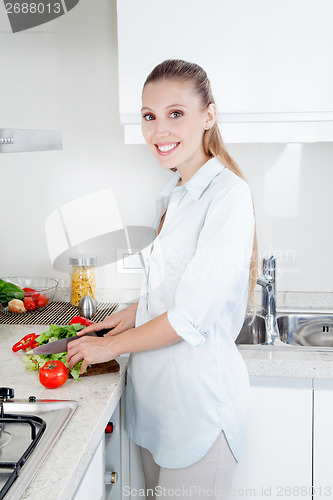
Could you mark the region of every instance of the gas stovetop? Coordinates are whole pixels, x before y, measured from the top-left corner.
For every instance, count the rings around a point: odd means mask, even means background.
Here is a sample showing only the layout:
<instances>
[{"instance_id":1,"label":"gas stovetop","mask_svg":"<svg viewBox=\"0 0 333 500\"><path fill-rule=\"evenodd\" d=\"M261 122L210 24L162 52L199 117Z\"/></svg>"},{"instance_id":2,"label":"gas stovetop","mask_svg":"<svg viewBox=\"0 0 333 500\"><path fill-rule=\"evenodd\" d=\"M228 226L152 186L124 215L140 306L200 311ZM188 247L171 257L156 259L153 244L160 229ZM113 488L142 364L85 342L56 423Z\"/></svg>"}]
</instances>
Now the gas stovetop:
<instances>
[{"instance_id":1,"label":"gas stovetop","mask_svg":"<svg viewBox=\"0 0 333 500\"><path fill-rule=\"evenodd\" d=\"M77 407L77 402L69 400L38 400L32 395L26 400L20 399L14 400L14 389L0 388L0 499L11 500L16 500L20 498L34 476L53 445Z\"/></svg>"}]
</instances>

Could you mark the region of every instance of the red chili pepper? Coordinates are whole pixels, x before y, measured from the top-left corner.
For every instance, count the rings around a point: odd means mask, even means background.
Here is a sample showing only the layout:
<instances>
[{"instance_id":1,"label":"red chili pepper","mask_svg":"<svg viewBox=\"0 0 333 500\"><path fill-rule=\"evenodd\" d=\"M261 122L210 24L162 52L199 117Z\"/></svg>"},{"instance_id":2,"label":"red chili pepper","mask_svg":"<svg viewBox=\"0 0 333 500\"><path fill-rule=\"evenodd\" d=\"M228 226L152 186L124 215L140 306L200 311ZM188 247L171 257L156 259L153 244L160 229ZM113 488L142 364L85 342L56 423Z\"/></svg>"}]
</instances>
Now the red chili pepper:
<instances>
[{"instance_id":1,"label":"red chili pepper","mask_svg":"<svg viewBox=\"0 0 333 500\"><path fill-rule=\"evenodd\" d=\"M84 326L88 326L94 324L94 322L86 318L79 316L75 316L69 323L70 325L76 323L80 324Z\"/></svg>"},{"instance_id":2,"label":"red chili pepper","mask_svg":"<svg viewBox=\"0 0 333 500\"><path fill-rule=\"evenodd\" d=\"M24 337L12 347L12 351L15 352L19 351L19 350L28 348L35 344L35 340L37 336L36 333L30 333ZM38 346L33 346L36 347Z\"/></svg>"}]
</instances>

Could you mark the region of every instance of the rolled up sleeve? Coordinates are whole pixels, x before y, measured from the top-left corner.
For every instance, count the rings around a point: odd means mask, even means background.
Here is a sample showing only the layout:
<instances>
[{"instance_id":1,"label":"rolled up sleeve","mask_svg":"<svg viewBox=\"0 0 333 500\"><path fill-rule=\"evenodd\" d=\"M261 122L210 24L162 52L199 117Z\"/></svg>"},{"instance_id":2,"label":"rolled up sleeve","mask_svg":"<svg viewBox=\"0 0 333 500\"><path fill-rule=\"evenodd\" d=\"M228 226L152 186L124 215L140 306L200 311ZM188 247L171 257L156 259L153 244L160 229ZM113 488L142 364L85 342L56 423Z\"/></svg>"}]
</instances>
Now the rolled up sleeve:
<instances>
[{"instance_id":1,"label":"rolled up sleeve","mask_svg":"<svg viewBox=\"0 0 333 500\"><path fill-rule=\"evenodd\" d=\"M167 312L167 316L170 323L174 330L185 340L193 346L197 346L203 343L205 339L204 338L205 332L201 332L193 325L189 319L185 317L182 313L176 306L172 306Z\"/></svg>"},{"instance_id":2,"label":"rolled up sleeve","mask_svg":"<svg viewBox=\"0 0 333 500\"><path fill-rule=\"evenodd\" d=\"M248 185L245 181L239 181L220 190L212 200L208 208L204 223L198 237L196 249L194 254L186 266L175 293L173 305L169 308L167 313L169 322L178 335L193 346L198 346L205 341L210 329L227 305L237 300L237 294L246 294L248 289L249 269L253 246L254 220L252 199Z\"/></svg>"}]
</instances>

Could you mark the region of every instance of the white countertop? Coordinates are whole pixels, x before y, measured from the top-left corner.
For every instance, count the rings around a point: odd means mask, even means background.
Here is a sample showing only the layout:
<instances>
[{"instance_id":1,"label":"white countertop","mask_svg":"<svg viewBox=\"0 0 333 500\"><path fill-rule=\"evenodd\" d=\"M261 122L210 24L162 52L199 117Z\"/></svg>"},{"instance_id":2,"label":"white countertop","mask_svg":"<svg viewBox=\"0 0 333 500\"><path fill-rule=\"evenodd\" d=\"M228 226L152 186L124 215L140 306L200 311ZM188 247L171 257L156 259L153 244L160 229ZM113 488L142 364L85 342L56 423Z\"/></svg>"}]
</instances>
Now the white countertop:
<instances>
[{"instance_id":1,"label":"white countertop","mask_svg":"<svg viewBox=\"0 0 333 500\"><path fill-rule=\"evenodd\" d=\"M39 500L46 497L52 490L52 500L70 500L79 484L99 441L103 435L105 427L121 396L125 386L125 375L128 358L124 356L119 357L120 372L89 377L85 377L80 382L70 379L61 387L51 390L44 388L39 382L38 373L26 371L19 353L14 354L11 349L12 345L25 335L32 332L41 333L49 327L43 325L26 326L10 325L0 325L0 386L11 387L15 390L15 398L26 398L33 395L40 399L72 399L78 401L78 407L23 496L22 499ZM246 346L238 348L246 363L250 377L285 377L333 379L333 351L317 352L306 349L279 349Z\"/></svg>"},{"instance_id":2,"label":"white countertop","mask_svg":"<svg viewBox=\"0 0 333 500\"><path fill-rule=\"evenodd\" d=\"M25 335L32 332L41 333L49 327L41 325L28 326L6 325L0 325L0 386L13 388L17 399L21 398L25 399L32 395L40 399L59 399L74 400L78 401L78 406L62 433L21 499L38 500L46 498L51 494L52 500L71 500L77 487L104 432L105 427L109 420L121 396L125 386L125 375L128 358L124 356L119 357L120 372L87 377L78 382L69 378L64 385L56 389L46 389L39 383L38 372L25 371L25 366L21 359L21 353L12 353L11 346Z\"/></svg>"},{"instance_id":3,"label":"white countertop","mask_svg":"<svg viewBox=\"0 0 333 500\"><path fill-rule=\"evenodd\" d=\"M273 377L287 377L304 378L333 379L333 350L317 351L313 348L287 346L282 349L265 346L240 346L239 350L244 359L250 376Z\"/></svg>"}]
</instances>

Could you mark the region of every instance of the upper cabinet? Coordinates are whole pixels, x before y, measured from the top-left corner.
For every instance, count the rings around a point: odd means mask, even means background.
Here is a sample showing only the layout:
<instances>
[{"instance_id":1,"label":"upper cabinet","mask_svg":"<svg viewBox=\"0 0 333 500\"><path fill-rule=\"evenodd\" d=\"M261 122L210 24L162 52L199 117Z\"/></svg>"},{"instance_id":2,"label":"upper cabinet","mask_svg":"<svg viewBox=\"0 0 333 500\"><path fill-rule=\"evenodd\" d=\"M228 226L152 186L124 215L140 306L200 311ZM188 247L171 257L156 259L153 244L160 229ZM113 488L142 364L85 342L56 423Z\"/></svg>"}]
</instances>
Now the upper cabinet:
<instances>
[{"instance_id":1,"label":"upper cabinet","mask_svg":"<svg viewBox=\"0 0 333 500\"><path fill-rule=\"evenodd\" d=\"M118 0L119 97L121 122L125 125L125 141L129 143L143 142L140 127L141 90L145 78L155 65L167 58L178 58L198 63L206 70L210 79L218 109L218 119L225 142L317 142L333 140L333 72L332 68L333 34L331 23L333 16L333 2L329 0L232 0L167 0Z\"/></svg>"}]
</instances>

